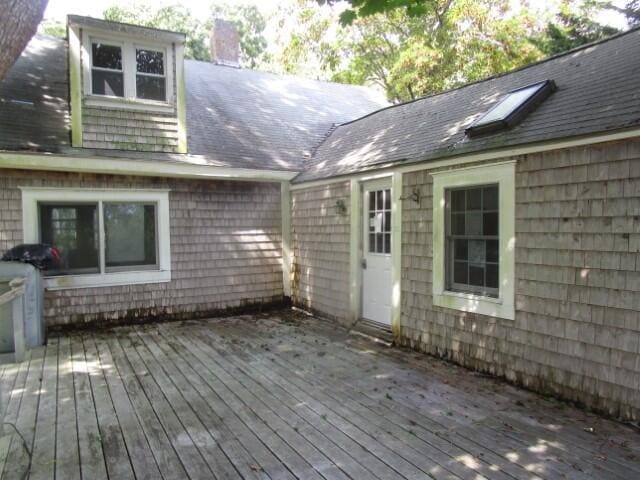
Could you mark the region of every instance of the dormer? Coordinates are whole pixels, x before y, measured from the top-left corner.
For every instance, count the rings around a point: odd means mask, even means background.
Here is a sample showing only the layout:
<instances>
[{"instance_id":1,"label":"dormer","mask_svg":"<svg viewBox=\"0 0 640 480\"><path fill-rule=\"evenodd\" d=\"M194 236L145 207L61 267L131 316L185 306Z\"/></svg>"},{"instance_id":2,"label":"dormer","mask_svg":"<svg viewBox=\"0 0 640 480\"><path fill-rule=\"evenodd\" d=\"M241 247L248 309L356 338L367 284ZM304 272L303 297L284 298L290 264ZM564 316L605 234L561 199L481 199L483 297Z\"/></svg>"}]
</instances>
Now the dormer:
<instances>
[{"instance_id":1,"label":"dormer","mask_svg":"<svg viewBox=\"0 0 640 480\"><path fill-rule=\"evenodd\" d=\"M72 141L73 147L172 153L187 153L186 118L183 54L185 34L77 16L69 16L68 20Z\"/></svg>"}]
</instances>

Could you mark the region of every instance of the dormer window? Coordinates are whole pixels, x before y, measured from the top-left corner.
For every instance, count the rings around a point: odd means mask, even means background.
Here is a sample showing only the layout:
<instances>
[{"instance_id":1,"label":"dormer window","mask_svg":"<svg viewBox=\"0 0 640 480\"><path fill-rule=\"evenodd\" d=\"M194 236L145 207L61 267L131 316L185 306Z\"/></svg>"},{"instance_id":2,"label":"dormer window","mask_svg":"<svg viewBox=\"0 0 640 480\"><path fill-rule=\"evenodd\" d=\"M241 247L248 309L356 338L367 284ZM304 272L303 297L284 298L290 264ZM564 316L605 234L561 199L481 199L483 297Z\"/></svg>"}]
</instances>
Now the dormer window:
<instances>
[{"instance_id":1,"label":"dormer window","mask_svg":"<svg viewBox=\"0 0 640 480\"><path fill-rule=\"evenodd\" d=\"M173 58L172 50L169 45L157 44L143 40L139 42L135 39L129 39L125 37L110 39L99 33L99 36L87 35L84 44L88 67L85 71L85 95L89 95L89 102L121 102L154 105L164 108L173 102L172 72Z\"/></svg>"}]
</instances>

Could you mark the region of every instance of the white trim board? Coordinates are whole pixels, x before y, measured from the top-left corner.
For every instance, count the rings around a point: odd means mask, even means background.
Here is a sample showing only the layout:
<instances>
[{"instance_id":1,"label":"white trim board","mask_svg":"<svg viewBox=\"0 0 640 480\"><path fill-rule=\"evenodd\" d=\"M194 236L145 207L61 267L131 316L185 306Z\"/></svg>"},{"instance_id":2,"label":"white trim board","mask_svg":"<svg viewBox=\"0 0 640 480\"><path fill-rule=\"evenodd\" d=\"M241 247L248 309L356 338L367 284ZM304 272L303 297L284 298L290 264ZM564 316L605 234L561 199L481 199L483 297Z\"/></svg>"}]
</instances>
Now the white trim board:
<instances>
[{"instance_id":1,"label":"white trim board","mask_svg":"<svg viewBox=\"0 0 640 480\"><path fill-rule=\"evenodd\" d=\"M152 202L156 204L157 218L158 266L156 270L105 272L103 255L105 240L102 219L100 223L100 269L102 273L67 275L44 277L44 287L49 290L57 290L66 289L167 282L171 280L171 271L169 193L168 189L148 190L65 188L19 187L22 195L23 238L25 243L40 243L38 202L92 202L100 204L104 202ZM102 207L98 214L102 217Z\"/></svg>"},{"instance_id":2,"label":"white trim board","mask_svg":"<svg viewBox=\"0 0 640 480\"><path fill-rule=\"evenodd\" d=\"M45 154L0 152L0 168L88 173L96 173L118 175L151 176L157 177L254 181L278 182L291 180L299 172L222 167L186 162L182 163L167 161L142 160L123 158L85 157L75 157L53 154Z\"/></svg>"},{"instance_id":3,"label":"white trim board","mask_svg":"<svg viewBox=\"0 0 640 480\"><path fill-rule=\"evenodd\" d=\"M377 170L373 165L371 170L335 176L327 178L292 184L291 191L315 187L353 179L364 181L390 175L394 172L408 173L416 171L436 169L438 168L492 160L507 159L511 157L576 147L640 137L640 129L634 129L619 132L595 135L585 137L540 143L485 152L463 154L439 160L413 162L408 165L395 164L379 166Z\"/></svg>"}]
</instances>

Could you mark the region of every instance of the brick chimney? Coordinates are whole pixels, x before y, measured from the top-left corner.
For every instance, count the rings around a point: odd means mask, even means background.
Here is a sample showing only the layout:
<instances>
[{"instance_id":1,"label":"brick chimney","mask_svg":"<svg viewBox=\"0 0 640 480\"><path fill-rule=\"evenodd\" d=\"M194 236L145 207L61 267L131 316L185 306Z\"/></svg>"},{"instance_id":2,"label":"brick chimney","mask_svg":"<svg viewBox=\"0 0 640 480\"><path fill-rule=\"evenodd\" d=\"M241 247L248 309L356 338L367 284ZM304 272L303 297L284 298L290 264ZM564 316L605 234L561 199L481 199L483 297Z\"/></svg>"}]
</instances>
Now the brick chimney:
<instances>
[{"instance_id":1,"label":"brick chimney","mask_svg":"<svg viewBox=\"0 0 640 480\"><path fill-rule=\"evenodd\" d=\"M240 67L240 40L236 25L232 22L215 18L210 38L211 60L214 64L236 67Z\"/></svg>"}]
</instances>

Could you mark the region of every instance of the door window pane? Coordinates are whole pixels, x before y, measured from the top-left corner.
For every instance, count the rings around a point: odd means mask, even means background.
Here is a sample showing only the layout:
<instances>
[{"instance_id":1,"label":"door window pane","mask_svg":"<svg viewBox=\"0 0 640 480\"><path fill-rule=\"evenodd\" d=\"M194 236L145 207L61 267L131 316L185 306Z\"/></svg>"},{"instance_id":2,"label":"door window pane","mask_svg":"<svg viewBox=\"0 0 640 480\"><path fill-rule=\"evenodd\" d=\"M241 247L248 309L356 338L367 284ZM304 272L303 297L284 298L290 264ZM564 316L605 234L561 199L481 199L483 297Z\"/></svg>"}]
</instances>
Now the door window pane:
<instances>
[{"instance_id":1,"label":"door window pane","mask_svg":"<svg viewBox=\"0 0 640 480\"><path fill-rule=\"evenodd\" d=\"M156 239L156 222L155 205L150 205L131 203L104 203L105 251L105 267L155 266L157 264L156 255L157 244Z\"/></svg>"},{"instance_id":2,"label":"door window pane","mask_svg":"<svg viewBox=\"0 0 640 480\"><path fill-rule=\"evenodd\" d=\"M60 262L56 268L46 271L46 275L56 275L70 273L99 273L99 258L98 221L97 204L82 205L60 204L62 205L40 204L39 209L41 242L52 245L60 251Z\"/></svg>"},{"instance_id":3,"label":"door window pane","mask_svg":"<svg viewBox=\"0 0 640 480\"><path fill-rule=\"evenodd\" d=\"M382 189L384 190L368 191L368 228L369 233L367 250L369 253L386 254L391 254L391 232L392 228L391 223L391 189Z\"/></svg>"}]
</instances>

